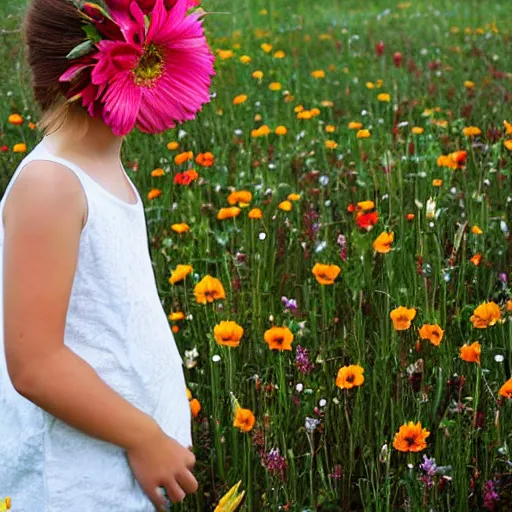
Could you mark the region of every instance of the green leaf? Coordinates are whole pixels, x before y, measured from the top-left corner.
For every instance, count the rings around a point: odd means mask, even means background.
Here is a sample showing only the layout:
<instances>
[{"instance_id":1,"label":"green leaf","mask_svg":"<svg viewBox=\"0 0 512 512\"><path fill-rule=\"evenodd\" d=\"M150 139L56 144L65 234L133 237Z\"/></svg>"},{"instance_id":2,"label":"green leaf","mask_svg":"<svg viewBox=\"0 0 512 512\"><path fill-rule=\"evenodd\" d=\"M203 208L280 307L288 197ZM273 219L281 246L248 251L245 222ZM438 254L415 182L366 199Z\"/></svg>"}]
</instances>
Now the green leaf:
<instances>
[{"instance_id":1,"label":"green leaf","mask_svg":"<svg viewBox=\"0 0 512 512\"><path fill-rule=\"evenodd\" d=\"M101 37L97 29L94 25L90 24L87 24L82 27L88 39L92 41L93 43L97 43L101 41Z\"/></svg>"},{"instance_id":2,"label":"green leaf","mask_svg":"<svg viewBox=\"0 0 512 512\"><path fill-rule=\"evenodd\" d=\"M77 59L85 55L90 52L93 48L94 44L90 39L88 39L78 45L70 51L66 57L68 60L72 60Z\"/></svg>"}]
</instances>

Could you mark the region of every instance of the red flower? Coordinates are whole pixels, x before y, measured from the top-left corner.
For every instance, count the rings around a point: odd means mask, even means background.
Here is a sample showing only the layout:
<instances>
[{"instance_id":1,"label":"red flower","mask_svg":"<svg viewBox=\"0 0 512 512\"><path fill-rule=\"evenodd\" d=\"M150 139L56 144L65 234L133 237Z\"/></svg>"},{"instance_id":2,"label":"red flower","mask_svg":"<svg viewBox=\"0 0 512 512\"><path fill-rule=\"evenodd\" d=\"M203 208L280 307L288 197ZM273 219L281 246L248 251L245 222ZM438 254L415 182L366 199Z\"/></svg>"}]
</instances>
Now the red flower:
<instances>
[{"instance_id":1,"label":"red flower","mask_svg":"<svg viewBox=\"0 0 512 512\"><path fill-rule=\"evenodd\" d=\"M356 222L359 227L363 229L369 230L378 222L379 218L378 214L375 210L374 212L362 214L356 218Z\"/></svg>"},{"instance_id":2,"label":"red flower","mask_svg":"<svg viewBox=\"0 0 512 512\"><path fill-rule=\"evenodd\" d=\"M379 57L383 55L385 46L383 41L379 41L376 45L376 55Z\"/></svg>"},{"instance_id":3,"label":"red flower","mask_svg":"<svg viewBox=\"0 0 512 512\"><path fill-rule=\"evenodd\" d=\"M402 64L402 59L403 57L401 53L399 52L395 52L393 56L393 60L396 67L400 67Z\"/></svg>"},{"instance_id":4,"label":"red flower","mask_svg":"<svg viewBox=\"0 0 512 512\"><path fill-rule=\"evenodd\" d=\"M9 147L7 145L3 145L0 147L0 151L3 152L7 152L9 151Z\"/></svg>"}]
</instances>

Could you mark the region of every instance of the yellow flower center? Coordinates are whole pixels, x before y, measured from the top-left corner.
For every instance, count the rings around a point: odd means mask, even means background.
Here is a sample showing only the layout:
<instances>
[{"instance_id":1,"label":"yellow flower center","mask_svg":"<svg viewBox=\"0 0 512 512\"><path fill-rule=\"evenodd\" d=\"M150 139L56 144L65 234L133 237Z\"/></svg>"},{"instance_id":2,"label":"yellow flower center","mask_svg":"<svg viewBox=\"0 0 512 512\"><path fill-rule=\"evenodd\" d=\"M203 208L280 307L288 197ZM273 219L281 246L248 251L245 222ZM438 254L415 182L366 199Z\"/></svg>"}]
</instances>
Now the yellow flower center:
<instances>
[{"instance_id":1,"label":"yellow flower center","mask_svg":"<svg viewBox=\"0 0 512 512\"><path fill-rule=\"evenodd\" d=\"M134 80L137 85L150 86L163 74L164 64L162 55L159 48L156 45L152 44L144 48L144 52L139 60L135 69L134 70Z\"/></svg>"}]
</instances>

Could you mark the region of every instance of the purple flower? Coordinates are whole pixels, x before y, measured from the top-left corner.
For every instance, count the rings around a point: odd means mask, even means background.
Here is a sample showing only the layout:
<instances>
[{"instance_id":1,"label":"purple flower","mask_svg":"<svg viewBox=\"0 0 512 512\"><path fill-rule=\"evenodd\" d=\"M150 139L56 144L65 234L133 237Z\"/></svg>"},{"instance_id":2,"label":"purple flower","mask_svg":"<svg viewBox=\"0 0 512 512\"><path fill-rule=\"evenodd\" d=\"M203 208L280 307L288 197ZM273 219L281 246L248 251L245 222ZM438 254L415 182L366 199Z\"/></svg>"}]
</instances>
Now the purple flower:
<instances>
[{"instance_id":1,"label":"purple flower","mask_svg":"<svg viewBox=\"0 0 512 512\"><path fill-rule=\"evenodd\" d=\"M342 473L341 466L342 465L338 464L336 466L335 464L333 471L329 475L328 474L329 478L339 479L342 477Z\"/></svg>"},{"instance_id":2,"label":"purple flower","mask_svg":"<svg viewBox=\"0 0 512 512\"><path fill-rule=\"evenodd\" d=\"M423 455L424 462L423 463L419 465L419 468L424 471L430 476L434 476L435 475L437 470L437 466L435 462L435 458L429 458L425 455Z\"/></svg>"},{"instance_id":3,"label":"purple flower","mask_svg":"<svg viewBox=\"0 0 512 512\"><path fill-rule=\"evenodd\" d=\"M306 374L313 370L314 366L312 362L310 362L309 357L309 351L305 348L300 345L298 345L296 349L296 366L301 373Z\"/></svg>"},{"instance_id":4,"label":"purple flower","mask_svg":"<svg viewBox=\"0 0 512 512\"><path fill-rule=\"evenodd\" d=\"M504 284L506 284L508 279L506 273L502 272L503 273L500 273L498 277L500 282L501 281Z\"/></svg>"},{"instance_id":5,"label":"purple flower","mask_svg":"<svg viewBox=\"0 0 512 512\"><path fill-rule=\"evenodd\" d=\"M499 496L495 489L495 485L493 480L488 480L484 485L483 491L484 507L489 510L494 510L495 503L499 500Z\"/></svg>"},{"instance_id":6,"label":"purple flower","mask_svg":"<svg viewBox=\"0 0 512 512\"><path fill-rule=\"evenodd\" d=\"M262 464L269 472L274 473L282 474L287 467L286 459L279 453L279 449L275 448L270 451L262 456Z\"/></svg>"},{"instance_id":7,"label":"purple flower","mask_svg":"<svg viewBox=\"0 0 512 512\"><path fill-rule=\"evenodd\" d=\"M343 261L346 261L347 257L347 247L346 238L343 234L339 234L338 238L337 239L337 243L340 247L340 256Z\"/></svg>"},{"instance_id":8,"label":"purple flower","mask_svg":"<svg viewBox=\"0 0 512 512\"><path fill-rule=\"evenodd\" d=\"M281 299L286 309L293 311L297 310L298 307L295 299L288 299L287 297L283 296L282 295Z\"/></svg>"}]
</instances>

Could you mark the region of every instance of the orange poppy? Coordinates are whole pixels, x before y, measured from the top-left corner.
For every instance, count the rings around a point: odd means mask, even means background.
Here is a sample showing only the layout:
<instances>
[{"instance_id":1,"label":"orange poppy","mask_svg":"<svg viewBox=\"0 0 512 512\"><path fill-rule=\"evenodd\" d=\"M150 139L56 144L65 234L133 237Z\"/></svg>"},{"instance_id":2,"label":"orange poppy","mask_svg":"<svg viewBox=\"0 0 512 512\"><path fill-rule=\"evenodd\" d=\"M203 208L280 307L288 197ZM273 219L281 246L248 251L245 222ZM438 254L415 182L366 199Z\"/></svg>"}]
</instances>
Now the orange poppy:
<instances>
[{"instance_id":1,"label":"orange poppy","mask_svg":"<svg viewBox=\"0 0 512 512\"><path fill-rule=\"evenodd\" d=\"M270 350L292 350L292 343L294 339L294 335L293 334L288 327L273 327L264 333L264 338L269 346Z\"/></svg>"},{"instance_id":2,"label":"orange poppy","mask_svg":"<svg viewBox=\"0 0 512 512\"><path fill-rule=\"evenodd\" d=\"M207 302L211 303L215 300L225 299L225 291L222 284L218 279L211 276L207 275L198 283L196 285L194 289L194 294L196 298L196 303L206 304Z\"/></svg>"},{"instance_id":3,"label":"orange poppy","mask_svg":"<svg viewBox=\"0 0 512 512\"><path fill-rule=\"evenodd\" d=\"M284 211L290 211L292 208L292 203L288 200L286 200L279 203L278 208Z\"/></svg>"},{"instance_id":4,"label":"orange poppy","mask_svg":"<svg viewBox=\"0 0 512 512\"><path fill-rule=\"evenodd\" d=\"M401 306L391 311L390 316L393 322L394 329L398 331L401 330L406 330L410 328L412 320L416 317L416 309L412 308L408 308Z\"/></svg>"},{"instance_id":5,"label":"orange poppy","mask_svg":"<svg viewBox=\"0 0 512 512\"><path fill-rule=\"evenodd\" d=\"M254 413L249 409L245 409L237 406L235 413L234 421L233 426L239 429L244 432L248 432L252 430L254 426L255 422L255 418Z\"/></svg>"},{"instance_id":6,"label":"orange poppy","mask_svg":"<svg viewBox=\"0 0 512 512\"><path fill-rule=\"evenodd\" d=\"M480 304L474 311L473 316L471 316L470 320L472 323L474 328L478 328L480 329L495 325L501 318L501 314L499 306L495 302L491 301L491 302Z\"/></svg>"},{"instance_id":7,"label":"orange poppy","mask_svg":"<svg viewBox=\"0 0 512 512\"><path fill-rule=\"evenodd\" d=\"M463 134L468 137L473 137L479 135L481 135L482 132L478 127L474 126L468 126L470 127L465 127L463 130Z\"/></svg>"},{"instance_id":8,"label":"orange poppy","mask_svg":"<svg viewBox=\"0 0 512 512\"><path fill-rule=\"evenodd\" d=\"M222 321L218 324L214 326L214 336L217 343L224 346L235 347L239 346L240 342L244 332L244 329L234 321Z\"/></svg>"},{"instance_id":9,"label":"orange poppy","mask_svg":"<svg viewBox=\"0 0 512 512\"><path fill-rule=\"evenodd\" d=\"M227 199L230 205L235 205L238 203L242 203L246 204L251 202L252 200L252 194L250 191L242 190L240 191L234 191L230 193Z\"/></svg>"},{"instance_id":10,"label":"orange poppy","mask_svg":"<svg viewBox=\"0 0 512 512\"><path fill-rule=\"evenodd\" d=\"M402 425L394 436L393 447L398 450L404 452L418 452L424 450L427 446L426 439L431 433L424 428L422 428L421 422L418 421L416 425L412 422Z\"/></svg>"},{"instance_id":11,"label":"orange poppy","mask_svg":"<svg viewBox=\"0 0 512 512\"><path fill-rule=\"evenodd\" d=\"M443 329L439 325L435 324L424 324L419 330L419 334L421 339L425 339L430 341L433 345L437 346L441 343L444 333Z\"/></svg>"},{"instance_id":12,"label":"orange poppy","mask_svg":"<svg viewBox=\"0 0 512 512\"><path fill-rule=\"evenodd\" d=\"M338 371L336 382L337 386L342 389L350 389L357 386L361 386L364 382L364 375L363 377L364 368L358 365L351 365L342 367Z\"/></svg>"},{"instance_id":13,"label":"orange poppy","mask_svg":"<svg viewBox=\"0 0 512 512\"><path fill-rule=\"evenodd\" d=\"M243 103L247 100L248 96L244 94L242 94L237 96L232 100L233 105L238 105Z\"/></svg>"},{"instance_id":14,"label":"orange poppy","mask_svg":"<svg viewBox=\"0 0 512 512\"><path fill-rule=\"evenodd\" d=\"M194 155L192 151L187 151L189 152L183 152L175 156L174 161L176 165L180 165L188 161L189 160L193 159Z\"/></svg>"},{"instance_id":15,"label":"orange poppy","mask_svg":"<svg viewBox=\"0 0 512 512\"><path fill-rule=\"evenodd\" d=\"M348 128L352 130L359 130L362 128L363 124L359 122L355 122L353 121L348 123Z\"/></svg>"},{"instance_id":16,"label":"orange poppy","mask_svg":"<svg viewBox=\"0 0 512 512\"><path fill-rule=\"evenodd\" d=\"M323 285L332 285L337 277L341 271L340 267L336 265L329 265L318 263L313 266L312 272L319 283Z\"/></svg>"},{"instance_id":17,"label":"orange poppy","mask_svg":"<svg viewBox=\"0 0 512 512\"><path fill-rule=\"evenodd\" d=\"M478 253L479 254L476 254L472 257L470 258L470 262L477 266L481 263L482 257L482 255Z\"/></svg>"},{"instance_id":18,"label":"orange poppy","mask_svg":"<svg viewBox=\"0 0 512 512\"><path fill-rule=\"evenodd\" d=\"M262 210L258 208L254 208L250 210L248 214L248 217L252 219L261 219L263 215Z\"/></svg>"},{"instance_id":19,"label":"orange poppy","mask_svg":"<svg viewBox=\"0 0 512 512\"><path fill-rule=\"evenodd\" d=\"M503 384L499 391L499 394L504 397L510 399L512 398L512 378L511 378Z\"/></svg>"},{"instance_id":20,"label":"orange poppy","mask_svg":"<svg viewBox=\"0 0 512 512\"><path fill-rule=\"evenodd\" d=\"M172 271L171 276L169 279L169 283L174 285L174 284L183 280L189 274L193 271L193 267L190 265L184 265L178 264L180 265L177 265L176 269Z\"/></svg>"},{"instance_id":21,"label":"orange poppy","mask_svg":"<svg viewBox=\"0 0 512 512\"><path fill-rule=\"evenodd\" d=\"M179 321L184 319L185 317L184 313L182 312L173 312L168 315L169 320L174 321Z\"/></svg>"},{"instance_id":22,"label":"orange poppy","mask_svg":"<svg viewBox=\"0 0 512 512\"><path fill-rule=\"evenodd\" d=\"M154 169L151 173L151 176L154 177L160 177L164 175L165 173L165 171L161 168L156 168L158 169Z\"/></svg>"},{"instance_id":23,"label":"orange poppy","mask_svg":"<svg viewBox=\"0 0 512 512\"><path fill-rule=\"evenodd\" d=\"M478 342L475 342L470 345L465 344L464 346L460 348L460 357L463 361L476 363L478 364L480 363L481 347Z\"/></svg>"},{"instance_id":24,"label":"orange poppy","mask_svg":"<svg viewBox=\"0 0 512 512\"><path fill-rule=\"evenodd\" d=\"M158 197L162 194L162 190L158 189L151 189L148 194L148 200L152 200Z\"/></svg>"},{"instance_id":25,"label":"orange poppy","mask_svg":"<svg viewBox=\"0 0 512 512\"><path fill-rule=\"evenodd\" d=\"M184 223L176 223L178 224L173 224L171 227L172 230L180 234L184 233L190 230L190 228L188 224Z\"/></svg>"},{"instance_id":26,"label":"orange poppy","mask_svg":"<svg viewBox=\"0 0 512 512\"><path fill-rule=\"evenodd\" d=\"M241 208L234 206L227 208L221 208L218 213L217 215L217 219L219 220L223 220L237 217L241 212Z\"/></svg>"},{"instance_id":27,"label":"orange poppy","mask_svg":"<svg viewBox=\"0 0 512 512\"><path fill-rule=\"evenodd\" d=\"M201 410L201 405L199 401L199 400L195 399L190 400L190 406L192 415L194 418L198 416L198 415Z\"/></svg>"},{"instance_id":28,"label":"orange poppy","mask_svg":"<svg viewBox=\"0 0 512 512\"><path fill-rule=\"evenodd\" d=\"M287 134L288 131L286 127L281 125L279 126L277 126L275 130L275 134L278 135L282 136Z\"/></svg>"},{"instance_id":29,"label":"orange poppy","mask_svg":"<svg viewBox=\"0 0 512 512\"><path fill-rule=\"evenodd\" d=\"M13 125L19 125L23 124L24 119L23 118L20 114L15 113L15 114L10 115L8 119L8 122Z\"/></svg>"},{"instance_id":30,"label":"orange poppy","mask_svg":"<svg viewBox=\"0 0 512 512\"><path fill-rule=\"evenodd\" d=\"M373 243L373 247L376 252L383 254L385 254L391 251L391 246L394 240L394 232L387 233L389 232L382 232Z\"/></svg>"}]
</instances>

